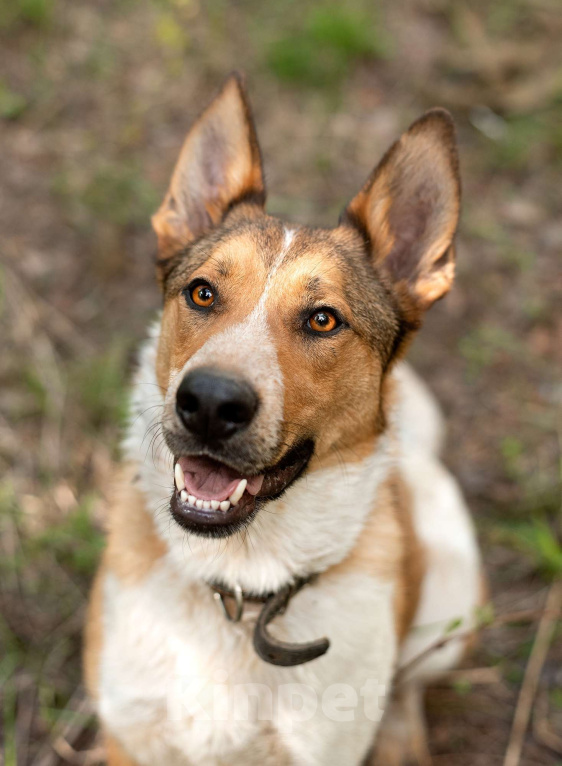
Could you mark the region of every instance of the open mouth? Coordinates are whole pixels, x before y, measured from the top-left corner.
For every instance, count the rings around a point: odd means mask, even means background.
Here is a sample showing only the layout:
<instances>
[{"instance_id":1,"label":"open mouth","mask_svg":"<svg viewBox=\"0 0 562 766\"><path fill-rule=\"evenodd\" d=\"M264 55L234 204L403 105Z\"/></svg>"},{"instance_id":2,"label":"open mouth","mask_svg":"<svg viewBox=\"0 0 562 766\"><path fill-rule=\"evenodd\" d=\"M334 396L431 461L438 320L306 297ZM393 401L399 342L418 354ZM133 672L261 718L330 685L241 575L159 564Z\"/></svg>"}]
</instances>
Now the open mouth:
<instances>
[{"instance_id":1,"label":"open mouth","mask_svg":"<svg viewBox=\"0 0 562 766\"><path fill-rule=\"evenodd\" d=\"M172 515L179 524L190 531L205 536L229 536L250 522L263 502L279 497L304 471L313 452L313 441L305 441L294 447L274 466L257 475L242 475L227 464L206 456L181 456L175 459L174 478L175 487L170 504Z\"/></svg>"}]
</instances>

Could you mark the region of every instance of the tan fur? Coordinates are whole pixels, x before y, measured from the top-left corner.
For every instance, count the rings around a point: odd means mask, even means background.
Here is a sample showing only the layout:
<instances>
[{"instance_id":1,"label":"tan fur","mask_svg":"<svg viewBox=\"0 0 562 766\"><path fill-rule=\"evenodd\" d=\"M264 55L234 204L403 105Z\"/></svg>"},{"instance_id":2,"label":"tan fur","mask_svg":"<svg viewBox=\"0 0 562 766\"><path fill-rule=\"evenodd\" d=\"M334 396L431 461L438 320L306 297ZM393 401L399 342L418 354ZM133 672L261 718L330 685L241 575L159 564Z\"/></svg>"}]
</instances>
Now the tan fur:
<instances>
[{"instance_id":1,"label":"tan fur","mask_svg":"<svg viewBox=\"0 0 562 766\"><path fill-rule=\"evenodd\" d=\"M103 584L105 569L102 564L98 570L91 590L85 626L83 654L83 667L84 679L87 690L93 699L97 699L99 678L99 660L103 642Z\"/></svg>"},{"instance_id":2,"label":"tan fur","mask_svg":"<svg viewBox=\"0 0 562 766\"><path fill-rule=\"evenodd\" d=\"M106 733L104 736L104 741L106 752L107 766L137 766L137 763L125 753L115 738L114 738Z\"/></svg>"},{"instance_id":3,"label":"tan fur","mask_svg":"<svg viewBox=\"0 0 562 766\"><path fill-rule=\"evenodd\" d=\"M301 433L310 429L323 434L316 444L316 454L321 460L332 450L352 449L375 438L376 414L379 403L379 384L381 376L381 362L358 336L347 337L344 344L337 336L331 341L326 340L323 349L311 348L291 342L291 333L285 318L297 310L310 274L322 274L322 303L338 308L344 317L350 317L352 309L343 296L341 272L331 265L329 242L322 247L306 232L299 233L295 245L299 250L299 258L285 268L271 295L270 320L283 373L286 392L284 418L287 428Z\"/></svg>"},{"instance_id":4,"label":"tan fur","mask_svg":"<svg viewBox=\"0 0 562 766\"><path fill-rule=\"evenodd\" d=\"M410 490L397 468L381 486L371 513L367 520L364 530L349 556L335 570L364 571L375 576L395 583L395 606L396 626L399 642L403 641L411 625L419 602L420 592L425 570L424 552L419 543L413 526ZM377 436L369 439L344 453L345 463L352 463L376 449ZM383 398L381 405L382 420L386 420L386 413L395 406L394 382L388 375L382 385Z\"/></svg>"},{"instance_id":5,"label":"tan fur","mask_svg":"<svg viewBox=\"0 0 562 766\"><path fill-rule=\"evenodd\" d=\"M210 251L207 261L200 267L185 274L182 280L184 286L197 277L218 285L225 311L212 322L205 322L187 306L184 296L180 293L173 294L166 300L162 317L161 331L157 362L158 381L163 390L167 390L171 371L181 369L187 360L214 334L220 332L231 324L242 321L251 311L264 288L268 274L267 265L262 258L269 248L280 248L282 243L282 231L279 226L273 226L269 236L262 238L250 233L232 236ZM220 275L223 268L228 268L228 278Z\"/></svg>"},{"instance_id":6,"label":"tan fur","mask_svg":"<svg viewBox=\"0 0 562 766\"><path fill-rule=\"evenodd\" d=\"M411 502L410 491L399 472L393 478L391 489L395 497L395 504L398 522L401 527L403 538L402 556L396 595L396 608L397 630L400 642L404 639L412 624L419 601L421 587L425 571L425 557L414 530L411 512Z\"/></svg>"},{"instance_id":7,"label":"tan fur","mask_svg":"<svg viewBox=\"0 0 562 766\"><path fill-rule=\"evenodd\" d=\"M361 571L369 574L380 580L393 581L395 588L395 615L398 638L402 641L410 628L418 603L424 572L424 558L413 528L408 488L397 470L380 487L376 502L361 535L353 549L345 560L329 571L337 573L343 573Z\"/></svg>"},{"instance_id":8,"label":"tan fur","mask_svg":"<svg viewBox=\"0 0 562 766\"><path fill-rule=\"evenodd\" d=\"M166 552L166 545L155 532L153 520L145 508L145 498L135 484L135 476L131 467L125 467L120 473L108 520L108 545L104 555L104 564L126 584L133 585L142 580L151 570L154 565Z\"/></svg>"},{"instance_id":9,"label":"tan fur","mask_svg":"<svg viewBox=\"0 0 562 766\"><path fill-rule=\"evenodd\" d=\"M365 766L406 766L406 764L415 764L415 766L431 766L432 762L427 743L427 733L423 709L423 689L413 685L409 685L396 691L384 716L380 731L378 732L375 749L371 761Z\"/></svg>"},{"instance_id":10,"label":"tan fur","mask_svg":"<svg viewBox=\"0 0 562 766\"><path fill-rule=\"evenodd\" d=\"M135 474L131 467L125 466L118 472L108 514L107 533L108 543L92 589L86 622L83 663L86 687L94 699L97 695L99 656L102 648L103 583L105 572L110 571L126 583L132 585L143 579L150 571L152 567L166 551L166 546L156 533L152 519L145 508L145 498L135 485Z\"/></svg>"}]
</instances>

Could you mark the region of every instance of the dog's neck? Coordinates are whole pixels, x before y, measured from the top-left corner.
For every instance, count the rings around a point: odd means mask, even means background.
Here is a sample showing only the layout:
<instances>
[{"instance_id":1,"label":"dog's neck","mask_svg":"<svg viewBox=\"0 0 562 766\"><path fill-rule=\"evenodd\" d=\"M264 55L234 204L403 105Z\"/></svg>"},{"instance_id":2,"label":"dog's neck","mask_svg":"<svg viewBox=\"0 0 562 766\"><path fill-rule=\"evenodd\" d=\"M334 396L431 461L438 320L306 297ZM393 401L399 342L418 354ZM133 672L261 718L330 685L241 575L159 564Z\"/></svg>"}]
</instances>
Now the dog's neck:
<instances>
[{"instance_id":1,"label":"dog's neck","mask_svg":"<svg viewBox=\"0 0 562 766\"><path fill-rule=\"evenodd\" d=\"M189 535L171 519L168 505L173 489L173 457L159 431L163 398L155 376L156 352L159 328L155 326L141 351L140 362L132 393L129 425L123 446L124 458L134 464L158 534L167 545L170 559L186 581L219 581L230 587L239 586L254 593L275 591L297 578L321 572L342 561L351 550L375 504L379 487L388 477L396 461L394 430L391 423L377 440L371 453L356 462L338 463L312 470L277 500L268 503L247 529L226 539L209 539Z\"/></svg>"}]
</instances>

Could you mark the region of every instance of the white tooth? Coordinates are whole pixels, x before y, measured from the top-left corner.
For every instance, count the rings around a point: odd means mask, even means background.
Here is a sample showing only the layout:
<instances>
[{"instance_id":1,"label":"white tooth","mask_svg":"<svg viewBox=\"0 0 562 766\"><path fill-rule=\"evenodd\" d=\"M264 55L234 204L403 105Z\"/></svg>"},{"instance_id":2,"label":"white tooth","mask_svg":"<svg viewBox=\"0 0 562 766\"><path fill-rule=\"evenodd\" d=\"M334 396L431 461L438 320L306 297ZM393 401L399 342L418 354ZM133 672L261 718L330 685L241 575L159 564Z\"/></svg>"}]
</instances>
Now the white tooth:
<instances>
[{"instance_id":1,"label":"white tooth","mask_svg":"<svg viewBox=\"0 0 562 766\"><path fill-rule=\"evenodd\" d=\"M211 501L211 507L214 511L218 510L220 506L220 502L218 501L213 501L215 500Z\"/></svg>"},{"instance_id":2,"label":"white tooth","mask_svg":"<svg viewBox=\"0 0 562 766\"><path fill-rule=\"evenodd\" d=\"M188 496L188 501L190 505L194 506L196 502L196 500L195 496L191 495Z\"/></svg>"},{"instance_id":3,"label":"white tooth","mask_svg":"<svg viewBox=\"0 0 562 766\"><path fill-rule=\"evenodd\" d=\"M203 507L203 503L204 501L200 499L198 499L195 501L195 505L198 509L202 509Z\"/></svg>"},{"instance_id":4,"label":"white tooth","mask_svg":"<svg viewBox=\"0 0 562 766\"><path fill-rule=\"evenodd\" d=\"M230 502L227 500L225 501L220 502L220 510L224 512L228 511L230 507Z\"/></svg>"},{"instance_id":5,"label":"white tooth","mask_svg":"<svg viewBox=\"0 0 562 766\"><path fill-rule=\"evenodd\" d=\"M181 491L185 489L184 473L179 464L180 463L176 463L174 471L175 481L178 491Z\"/></svg>"},{"instance_id":6,"label":"white tooth","mask_svg":"<svg viewBox=\"0 0 562 766\"><path fill-rule=\"evenodd\" d=\"M209 509L211 508L211 502L209 501L204 501L203 506L203 508L208 510Z\"/></svg>"},{"instance_id":7,"label":"white tooth","mask_svg":"<svg viewBox=\"0 0 562 766\"><path fill-rule=\"evenodd\" d=\"M232 505L236 506L241 498L245 490L247 485L247 480L242 478L239 482L235 490L231 495L229 499Z\"/></svg>"},{"instance_id":8,"label":"white tooth","mask_svg":"<svg viewBox=\"0 0 562 766\"><path fill-rule=\"evenodd\" d=\"M180 494L180 497L183 502L189 501L188 500L188 495L186 491L187 490L182 490Z\"/></svg>"}]
</instances>

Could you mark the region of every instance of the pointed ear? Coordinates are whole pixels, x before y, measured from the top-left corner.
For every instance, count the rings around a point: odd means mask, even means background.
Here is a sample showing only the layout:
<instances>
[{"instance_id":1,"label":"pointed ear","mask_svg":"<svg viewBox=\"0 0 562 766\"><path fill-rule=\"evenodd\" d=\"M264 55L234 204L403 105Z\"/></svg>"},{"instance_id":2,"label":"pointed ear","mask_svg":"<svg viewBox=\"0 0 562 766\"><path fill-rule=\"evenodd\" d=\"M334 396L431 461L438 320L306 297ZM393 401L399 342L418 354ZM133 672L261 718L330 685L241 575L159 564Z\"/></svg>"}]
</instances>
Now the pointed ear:
<instances>
[{"instance_id":1,"label":"pointed ear","mask_svg":"<svg viewBox=\"0 0 562 766\"><path fill-rule=\"evenodd\" d=\"M416 121L388 151L363 188L344 211L341 223L358 227L369 243L374 264L390 281L404 314L415 323L419 323L422 313L449 290L454 278L454 251L453 240L459 216L460 198L460 184L454 123L449 113L441 109L432 109Z\"/></svg>"},{"instance_id":2,"label":"pointed ear","mask_svg":"<svg viewBox=\"0 0 562 766\"><path fill-rule=\"evenodd\" d=\"M261 157L249 104L239 75L235 74L229 77L219 94L201 115L188 134L173 174L169 189L161 206L152 219L159 245L159 259L165 259L192 242L218 223L232 204L244 200L250 200L264 206L265 196Z\"/></svg>"}]
</instances>

